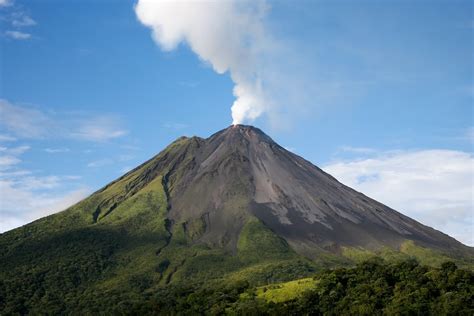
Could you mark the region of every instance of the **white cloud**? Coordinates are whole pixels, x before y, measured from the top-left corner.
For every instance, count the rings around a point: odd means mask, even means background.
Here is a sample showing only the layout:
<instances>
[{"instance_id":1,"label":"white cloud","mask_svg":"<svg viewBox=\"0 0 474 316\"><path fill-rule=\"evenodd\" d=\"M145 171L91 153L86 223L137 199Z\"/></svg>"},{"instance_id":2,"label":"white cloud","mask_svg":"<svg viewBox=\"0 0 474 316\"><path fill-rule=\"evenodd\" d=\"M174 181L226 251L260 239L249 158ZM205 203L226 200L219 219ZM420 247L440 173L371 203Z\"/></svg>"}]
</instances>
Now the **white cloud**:
<instances>
[{"instance_id":1,"label":"white cloud","mask_svg":"<svg viewBox=\"0 0 474 316\"><path fill-rule=\"evenodd\" d=\"M251 123L260 118L267 119L272 128L288 129L295 119L308 118L317 109L326 109L351 102L365 94L375 81L364 78L342 78L337 71L317 61L315 56L319 56L319 52L313 53L316 43L304 41L289 36L267 18L271 9L267 0L189 1L148 0L138 0L135 11L139 21L151 29L153 39L165 51L175 50L181 44L191 49L205 63L209 65L219 74L228 74L234 83L233 93L236 98L231 107L233 123Z\"/></svg>"},{"instance_id":2,"label":"white cloud","mask_svg":"<svg viewBox=\"0 0 474 316\"><path fill-rule=\"evenodd\" d=\"M262 60L260 56L267 49L272 49L272 44L264 30L263 19L268 8L266 0L248 1L239 1L235 0L223 1L194 2L139 0L135 8L138 19L145 25L152 29L154 39L164 50L169 51L174 49L182 42L187 43L194 52L205 62L210 64L217 73L222 74L228 71L235 84L234 91L236 99L232 107L232 115L234 123L240 123L246 120L253 120L265 112L266 108L271 102L266 99L260 64Z\"/></svg>"},{"instance_id":3,"label":"white cloud","mask_svg":"<svg viewBox=\"0 0 474 316\"><path fill-rule=\"evenodd\" d=\"M26 27L33 26L37 24L31 17L22 12L17 12L13 14L13 18L11 22L12 26L17 27Z\"/></svg>"},{"instance_id":4,"label":"white cloud","mask_svg":"<svg viewBox=\"0 0 474 316\"><path fill-rule=\"evenodd\" d=\"M331 163L322 168L327 172L334 176L345 184L425 224L440 230L469 245L474 245L474 224L473 220L474 208L474 158L472 154L460 151L446 150L419 150L421 151L383 153L371 158Z\"/></svg>"},{"instance_id":5,"label":"white cloud","mask_svg":"<svg viewBox=\"0 0 474 316\"><path fill-rule=\"evenodd\" d=\"M6 7L11 5L11 1L9 0L0 0L0 7Z\"/></svg>"},{"instance_id":6,"label":"white cloud","mask_svg":"<svg viewBox=\"0 0 474 316\"><path fill-rule=\"evenodd\" d=\"M64 187L79 178L72 176L56 176L52 175L44 176L37 176L32 171L19 169L18 166L21 162L19 156L29 149L29 146L21 146L12 148L1 147L0 166L0 232L6 231L25 224L31 221L56 212L63 210L87 196L90 190L83 188L73 189L64 191Z\"/></svg>"},{"instance_id":7,"label":"white cloud","mask_svg":"<svg viewBox=\"0 0 474 316\"><path fill-rule=\"evenodd\" d=\"M86 197L91 192L86 188L82 188L63 193L55 193L51 192L45 193L37 193L21 187L15 187L10 183L0 179L0 193L1 197L0 202L0 232L7 231L28 223L39 218L61 211L74 204Z\"/></svg>"},{"instance_id":8,"label":"white cloud","mask_svg":"<svg viewBox=\"0 0 474 316\"><path fill-rule=\"evenodd\" d=\"M21 162L21 160L16 157L10 156L0 156L0 170L8 168Z\"/></svg>"},{"instance_id":9,"label":"white cloud","mask_svg":"<svg viewBox=\"0 0 474 316\"><path fill-rule=\"evenodd\" d=\"M11 148L5 147L0 147L0 171L7 170L8 170L22 161L16 156L18 156L30 149L30 147L25 145L16 147Z\"/></svg>"},{"instance_id":10,"label":"white cloud","mask_svg":"<svg viewBox=\"0 0 474 316\"><path fill-rule=\"evenodd\" d=\"M4 24L8 24L8 28L12 28L5 31L2 35L15 40L28 40L32 38L32 34L26 32L20 29L33 26L37 24L35 20L22 10L21 6L15 5L14 6L13 1L5 0L0 0L0 7L6 7L10 6L13 8L9 10L10 13L3 16L1 18Z\"/></svg>"},{"instance_id":11,"label":"white cloud","mask_svg":"<svg viewBox=\"0 0 474 316\"><path fill-rule=\"evenodd\" d=\"M6 32L5 30L5 35L10 38L17 40L26 40L31 38L32 37L31 34L19 31L11 30L7 30Z\"/></svg>"},{"instance_id":12,"label":"white cloud","mask_svg":"<svg viewBox=\"0 0 474 316\"><path fill-rule=\"evenodd\" d=\"M117 117L109 115L100 115L96 116L88 115L76 116L72 118L61 116L57 113L51 113L34 108L16 105L4 100L0 100L0 127L12 134L20 138L38 139L51 138L58 138L75 139L98 142L102 142L121 137L129 132L121 127L121 122Z\"/></svg>"}]
</instances>

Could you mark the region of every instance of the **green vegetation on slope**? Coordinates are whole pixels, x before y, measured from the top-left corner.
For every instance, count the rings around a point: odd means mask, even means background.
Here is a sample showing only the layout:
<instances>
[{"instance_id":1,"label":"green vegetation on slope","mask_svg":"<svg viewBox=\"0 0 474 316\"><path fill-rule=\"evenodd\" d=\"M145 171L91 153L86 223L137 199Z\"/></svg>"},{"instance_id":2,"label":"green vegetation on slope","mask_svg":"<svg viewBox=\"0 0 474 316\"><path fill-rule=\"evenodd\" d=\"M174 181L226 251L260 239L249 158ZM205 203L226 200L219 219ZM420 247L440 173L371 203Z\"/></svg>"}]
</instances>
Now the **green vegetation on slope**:
<instances>
[{"instance_id":1,"label":"green vegetation on slope","mask_svg":"<svg viewBox=\"0 0 474 316\"><path fill-rule=\"evenodd\" d=\"M423 264L435 267L440 267L445 261L454 261L458 266L472 270L474 267L472 260L467 258L464 256L455 256L451 257L439 251L423 247L416 244L413 240L408 240L402 243L398 251L388 247L383 247L375 252L364 248L346 247L342 247L342 255L347 258L356 263L360 263L372 258L382 258L389 262L397 262L409 259L415 259L422 264Z\"/></svg>"},{"instance_id":2,"label":"green vegetation on slope","mask_svg":"<svg viewBox=\"0 0 474 316\"><path fill-rule=\"evenodd\" d=\"M37 308L49 307L52 313L67 309L67 306L79 304L80 299L91 299L100 293L107 293L110 289L123 287L129 289L131 294L140 290L140 285L135 291L133 283L154 283L153 272L158 264L155 253L159 247L165 244L167 235L164 225L165 221L166 203L159 178L116 208L113 214L94 224L85 225L87 221L70 223L71 219L84 218L82 208L84 203L94 203L89 200L79 204L64 212L41 220L3 235L1 239L0 298L0 310L10 311L12 305L17 312L27 311L36 312ZM55 230L49 228L54 226L62 228ZM47 234L40 230L44 226Z\"/></svg>"},{"instance_id":3,"label":"green vegetation on slope","mask_svg":"<svg viewBox=\"0 0 474 316\"><path fill-rule=\"evenodd\" d=\"M238 255L241 260L245 262L256 262L265 260L286 259L296 255L289 247L285 240L276 235L256 218L250 218L244 226L241 231L237 245Z\"/></svg>"},{"instance_id":4,"label":"green vegetation on slope","mask_svg":"<svg viewBox=\"0 0 474 316\"><path fill-rule=\"evenodd\" d=\"M342 268L321 272L313 277L280 284L269 285L262 287L253 287L246 281L226 282L212 281L197 283L182 283L158 288L153 291L144 293L141 300L126 300L118 302L116 306L110 304L102 305L101 313L174 315L175 314L190 315L204 314L213 315L387 315L472 315L474 311L474 272L460 269L452 262L443 263L440 268L423 266L413 260L402 261L396 264L389 264L380 259L359 263L355 268ZM92 306L84 306L83 312L94 310ZM69 309L65 312L75 312L79 309Z\"/></svg>"},{"instance_id":5,"label":"green vegetation on slope","mask_svg":"<svg viewBox=\"0 0 474 316\"><path fill-rule=\"evenodd\" d=\"M280 303L289 301L293 300L297 298L304 292L314 287L316 282L315 278L305 278L287 282L259 287L256 289L254 293L258 299L262 299L269 303L271 302L276 303ZM240 297L244 299L249 297L249 293L245 293Z\"/></svg>"}]
</instances>

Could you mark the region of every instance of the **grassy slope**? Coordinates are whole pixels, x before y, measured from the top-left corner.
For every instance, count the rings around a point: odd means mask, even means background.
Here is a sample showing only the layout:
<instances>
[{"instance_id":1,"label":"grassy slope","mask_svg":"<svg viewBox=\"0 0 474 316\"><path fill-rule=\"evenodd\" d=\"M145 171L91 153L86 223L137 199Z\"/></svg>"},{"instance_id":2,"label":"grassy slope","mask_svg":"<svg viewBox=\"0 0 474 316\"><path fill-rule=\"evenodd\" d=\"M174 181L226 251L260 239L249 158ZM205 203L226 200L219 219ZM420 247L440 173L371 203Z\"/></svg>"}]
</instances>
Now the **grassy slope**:
<instances>
[{"instance_id":1,"label":"grassy slope","mask_svg":"<svg viewBox=\"0 0 474 316\"><path fill-rule=\"evenodd\" d=\"M422 264L435 267L439 267L444 262L449 261L453 261L460 267L472 270L474 270L474 258L464 257L453 257L436 250L423 247L418 245L413 240L406 240L400 247L398 251L391 248L385 247L377 251L372 251L362 248L342 247L342 255L355 263L359 263L374 257L379 257L391 262L397 262L411 258L415 259Z\"/></svg>"},{"instance_id":2,"label":"grassy slope","mask_svg":"<svg viewBox=\"0 0 474 316\"><path fill-rule=\"evenodd\" d=\"M238 254L239 258L244 262L256 262L268 260L282 260L297 256L288 245L285 240L276 235L256 218L250 218L244 226L240 234L237 246Z\"/></svg>"},{"instance_id":3,"label":"grassy slope","mask_svg":"<svg viewBox=\"0 0 474 316\"><path fill-rule=\"evenodd\" d=\"M298 297L304 292L314 287L317 281L313 278L305 278L282 283L273 284L256 288L255 292L256 298L263 299L268 302L272 302L276 303L288 301L294 299ZM244 294L241 298L245 298Z\"/></svg>"},{"instance_id":4,"label":"grassy slope","mask_svg":"<svg viewBox=\"0 0 474 316\"><path fill-rule=\"evenodd\" d=\"M119 188L125 184L118 181L107 190L100 192L66 211L40 220L21 228L2 235L0 239L1 250L0 259L0 292L3 300L7 302L5 309L10 305L22 305L34 311L37 306L51 304L58 308L69 303L76 304L79 297L87 297L92 298L99 293L126 285L126 289L132 287L137 278L150 274L156 264L155 251L160 244L164 244L167 234L164 225L166 206L164 192L161 187L161 179L157 178L134 196L117 207L111 215L94 223L90 209L106 198L120 192ZM152 280L141 280L137 283L152 282Z\"/></svg>"}]
</instances>

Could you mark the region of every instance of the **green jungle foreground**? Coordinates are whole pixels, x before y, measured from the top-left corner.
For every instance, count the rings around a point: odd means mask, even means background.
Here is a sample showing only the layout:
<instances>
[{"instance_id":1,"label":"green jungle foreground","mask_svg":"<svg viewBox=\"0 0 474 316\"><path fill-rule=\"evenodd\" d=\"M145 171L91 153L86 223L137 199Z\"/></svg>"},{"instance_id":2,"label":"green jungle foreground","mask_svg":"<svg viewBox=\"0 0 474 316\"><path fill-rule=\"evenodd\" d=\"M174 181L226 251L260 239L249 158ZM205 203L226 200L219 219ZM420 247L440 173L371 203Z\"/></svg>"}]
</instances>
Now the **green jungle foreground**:
<instances>
[{"instance_id":1,"label":"green jungle foreground","mask_svg":"<svg viewBox=\"0 0 474 316\"><path fill-rule=\"evenodd\" d=\"M47 291L35 284L35 280L11 280L9 284L0 280L0 308L2 315L25 314L57 315L62 314L164 315L363 315L474 315L474 273L468 270L460 269L452 262L445 262L438 268L422 265L413 259L405 260L395 263L389 263L379 258L373 258L358 264L352 268L339 268L318 273L311 277L287 282L256 286L251 285L252 280L248 281L215 280L208 282L192 282L153 288L147 278L131 279L126 286L109 291L83 288L71 295L71 285L65 283L60 274L48 276L50 284Z\"/></svg>"}]
</instances>

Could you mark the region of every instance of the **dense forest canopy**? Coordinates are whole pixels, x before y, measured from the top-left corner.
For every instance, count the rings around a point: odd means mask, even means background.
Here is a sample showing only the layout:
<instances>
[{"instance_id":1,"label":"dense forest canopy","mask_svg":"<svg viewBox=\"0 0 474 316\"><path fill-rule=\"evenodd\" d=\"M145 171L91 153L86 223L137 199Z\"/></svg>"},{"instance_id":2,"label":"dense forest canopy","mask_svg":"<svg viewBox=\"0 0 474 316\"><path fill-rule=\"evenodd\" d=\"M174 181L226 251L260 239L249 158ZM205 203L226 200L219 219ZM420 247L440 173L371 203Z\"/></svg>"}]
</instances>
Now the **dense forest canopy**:
<instances>
[{"instance_id":1,"label":"dense forest canopy","mask_svg":"<svg viewBox=\"0 0 474 316\"><path fill-rule=\"evenodd\" d=\"M415 260L406 260L396 263L389 263L375 258L359 264L352 268L340 268L317 273L311 278L300 281L266 285L262 286L253 286L247 281L226 282L217 280L178 284L155 288L144 278L136 278L130 281L127 288L116 289L112 292L102 292L92 291L85 288L79 293L68 293L71 283L80 282L80 279L65 280L62 273L47 279L0 281L0 308L3 314L74 314L83 313L172 315L176 314L191 315L202 314L217 315L221 314L238 315L400 315L474 315L474 273L468 270L460 269L452 262L445 262L438 268L421 265ZM302 288L293 286L297 283L303 284Z\"/></svg>"}]
</instances>

